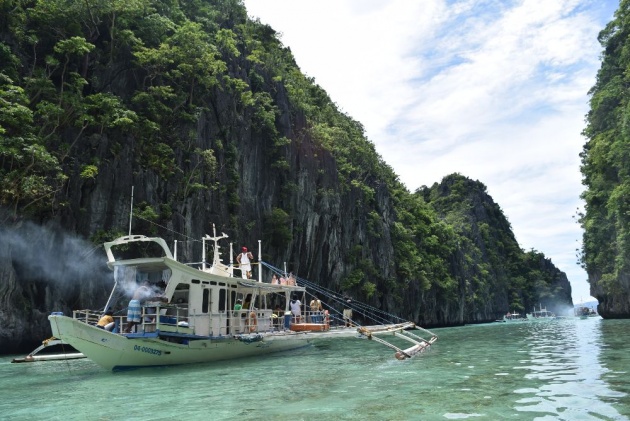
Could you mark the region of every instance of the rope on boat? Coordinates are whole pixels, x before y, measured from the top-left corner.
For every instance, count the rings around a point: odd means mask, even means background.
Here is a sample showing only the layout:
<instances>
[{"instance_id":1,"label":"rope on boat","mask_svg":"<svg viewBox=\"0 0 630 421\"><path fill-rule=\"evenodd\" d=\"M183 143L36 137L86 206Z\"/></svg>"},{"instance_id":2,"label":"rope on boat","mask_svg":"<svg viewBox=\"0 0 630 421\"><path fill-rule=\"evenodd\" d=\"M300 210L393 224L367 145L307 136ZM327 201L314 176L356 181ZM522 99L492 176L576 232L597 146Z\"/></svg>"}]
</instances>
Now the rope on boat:
<instances>
[{"instance_id":1,"label":"rope on boat","mask_svg":"<svg viewBox=\"0 0 630 421\"><path fill-rule=\"evenodd\" d=\"M348 302L346 298L326 288L302 278L294 276L297 284L313 291L313 298L317 293L319 297L323 297L345 308L349 308L369 319L381 324L380 326L360 327L356 330L359 335L369 340L373 340L396 351L394 355L397 360L404 360L423 352L431 346L438 338L434 333L400 317L369 305L353 301ZM409 348L403 349L378 336L390 334L413 344ZM261 261L260 263L277 275L286 276L285 272L265 262ZM430 339L425 339L407 330L416 329L430 335ZM339 311L329 305L329 309L341 315ZM356 321L351 320L352 325L359 325Z\"/></svg>"},{"instance_id":2,"label":"rope on boat","mask_svg":"<svg viewBox=\"0 0 630 421\"><path fill-rule=\"evenodd\" d=\"M48 346L48 343L51 341L57 340L59 339L53 336L51 336L51 337L42 341L42 343L44 346Z\"/></svg>"},{"instance_id":3,"label":"rope on boat","mask_svg":"<svg viewBox=\"0 0 630 421\"><path fill-rule=\"evenodd\" d=\"M333 291L300 277L295 277L299 286L304 286L318 294L339 305L344 308L348 308L353 310L369 319L381 324L386 324L406 322L406 320L393 314L369 305L352 300L349 303L344 297ZM284 271L266 262L262 261L259 263L278 275L284 275ZM336 309L329 308L342 317L342 313ZM354 319L350 321L355 325L360 326Z\"/></svg>"},{"instance_id":4,"label":"rope on boat","mask_svg":"<svg viewBox=\"0 0 630 421\"><path fill-rule=\"evenodd\" d=\"M65 349L65 344L63 340L62 340L60 344L62 348L62 352L65 354L67 354L66 350ZM57 326L57 331L59 332L60 330L58 326L58 322L57 317L54 317L56 328ZM66 368L70 371L70 365L67 359L65 360L66 364Z\"/></svg>"}]
</instances>

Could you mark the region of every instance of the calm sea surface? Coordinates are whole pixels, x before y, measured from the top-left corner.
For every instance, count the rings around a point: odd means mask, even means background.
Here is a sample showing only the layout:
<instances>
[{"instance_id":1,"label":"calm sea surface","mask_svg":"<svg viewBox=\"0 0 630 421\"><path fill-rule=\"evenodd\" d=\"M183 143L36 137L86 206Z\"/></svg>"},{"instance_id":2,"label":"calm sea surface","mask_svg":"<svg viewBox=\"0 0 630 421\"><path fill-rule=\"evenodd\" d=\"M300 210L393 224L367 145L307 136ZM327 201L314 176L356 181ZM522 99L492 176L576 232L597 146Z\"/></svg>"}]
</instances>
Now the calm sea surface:
<instances>
[{"instance_id":1,"label":"calm sea surface","mask_svg":"<svg viewBox=\"0 0 630 421\"><path fill-rule=\"evenodd\" d=\"M371 420L438 420L461 419L488 420L630 420L630 352L630 321L604 320L598 318L585 320L559 320L545 323L495 324L435 329L440 338L431 351L411 360L396 361L391 350L371 341L352 339L324 342L295 351L265 357L236 360L222 363L115 373L104 371L88 360L10 364L11 357L0 357L0 420Z\"/></svg>"}]
</instances>

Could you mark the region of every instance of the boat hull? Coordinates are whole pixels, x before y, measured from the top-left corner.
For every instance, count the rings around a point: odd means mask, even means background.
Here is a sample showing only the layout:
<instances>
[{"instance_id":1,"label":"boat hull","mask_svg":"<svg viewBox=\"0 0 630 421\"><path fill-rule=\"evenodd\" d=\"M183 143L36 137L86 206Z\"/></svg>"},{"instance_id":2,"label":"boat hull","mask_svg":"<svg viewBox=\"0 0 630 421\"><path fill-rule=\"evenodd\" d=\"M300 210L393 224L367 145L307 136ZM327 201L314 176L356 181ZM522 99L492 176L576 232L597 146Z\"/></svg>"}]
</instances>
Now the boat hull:
<instances>
[{"instance_id":1,"label":"boat hull","mask_svg":"<svg viewBox=\"0 0 630 421\"><path fill-rule=\"evenodd\" d=\"M122 335L106 331L69 317L52 314L49 318L54 336L73 346L89 359L106 369L115 371L135 368L179 365L209 362L261 355L300 348L309 344L313 338L304 333L292 332L291 331L233 337L198 339L175 343L160 338L156 332L151 335Z\"/></svg>"}]
</instances>

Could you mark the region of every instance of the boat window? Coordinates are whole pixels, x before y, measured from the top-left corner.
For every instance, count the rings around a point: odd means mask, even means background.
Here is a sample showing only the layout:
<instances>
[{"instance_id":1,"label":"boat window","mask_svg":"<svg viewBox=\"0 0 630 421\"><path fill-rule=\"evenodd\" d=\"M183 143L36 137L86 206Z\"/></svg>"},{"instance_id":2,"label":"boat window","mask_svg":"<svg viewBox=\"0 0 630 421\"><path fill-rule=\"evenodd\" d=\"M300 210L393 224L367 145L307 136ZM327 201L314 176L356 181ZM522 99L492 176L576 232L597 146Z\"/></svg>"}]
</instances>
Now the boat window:
<instances>
[{"instance_id":1,"label":"boat window","mask_svg":"<svg viewBox=\"0 0 630 421\"><path fill-rule=\"evenodd\" d=\"M185 283L179 283L176 287L172 298L172 302L177 304L181 304L188 303L189 297L189 291L190 285Z\"/></svg>"},{"instance_id":2,"label":"boat window","mask_svg":"<svg viewBox=\"0 0 630 421\"><path fill-rule=\"evenodd\" d=\"M210 281L210 285L217 285L217 282L215 281Z\"/></svg>"},{"instance_id":3,"label":"boat window","mask_svg":"<svg viewBox=\"0 0 630 421\"><path fill-rule=\"evenodd\" d=\"M226 300L227 298L226 289L222 288L219 291L219 306L218 310L221 312L225 312L226 308Z\"/></svg>"},{"instance_id":4,"label":"boat window","mask_svg":"<svg viewBox=\"0 0 630 421\"><path fill-rule=\"evenodd\" d=\"M200 284L200 280L194 279L193 280L192 278L191 283L196 284Z\"/></svg>"},{"instance_id":5,"label":"boat window","mask_svg":"<svg viewBox=\"0 0 630 421\"><path fill-rule=\"evenodd\" d=\"M210 292L212 292L208 289L203 289L202 300L202 313L208 313L208 309L210 301Z\"/></svg>"}]
</instances>

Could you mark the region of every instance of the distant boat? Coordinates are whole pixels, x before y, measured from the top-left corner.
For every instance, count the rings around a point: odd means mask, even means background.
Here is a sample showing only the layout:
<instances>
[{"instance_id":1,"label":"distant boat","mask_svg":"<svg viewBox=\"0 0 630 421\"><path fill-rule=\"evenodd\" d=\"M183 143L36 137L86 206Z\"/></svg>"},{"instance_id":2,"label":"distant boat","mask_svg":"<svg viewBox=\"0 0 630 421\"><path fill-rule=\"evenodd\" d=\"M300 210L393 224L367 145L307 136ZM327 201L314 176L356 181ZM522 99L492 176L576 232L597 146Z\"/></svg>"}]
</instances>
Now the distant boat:
<instances>
[{"instance_id":1,"label":"distant boat","mask_svg":"<svg viewBox=\"0 0 630 421\"><path fill-rule=\"evenodd\" d=\"M527 318L526 318L520 314L515 312L512 313L508 312L507 314L502 317L502 319L499 319L495 321L497 322L510 323L527 321Z\"/></svg>"},{"instance_id":2,"label":"distant boat","mask_svg":"<svg viewBox=\"0 0 630 421\"><path fill-rule=\"evenodd\" d=\"M582 306L580 306L575 308L575 315L581 319L587 319L592 317L596 317L600 316L598 314L595 310L588 307Z\"/></svg>"},{"instance_id":3,"label":"distant boat","mask_svg":"<svg viewBox=\"0 0 630 421\"><path fill-rule=\"evenodd\" d=\"M95 363L109 370L200 363L267 354L299 348L317 340L356 337L371 339L393 349L397 359L405 359L424 352L438 339L436 334L383 311L349 299L306 280L295 277L262 261L258 263L259 280L245 279L239 265L222 263L218 241L228 237L214 233L214 237L204 236L203 262L192 264L180 263L162 238L137 235L125 236L104 244L109 268L114 270L114 285L105 309L117 309L110 330L95 326L103 311L91 310L75 310L71 317L55 312L48 317L54 336L73 347ZM130 295L125 290L131 286L136 287L145 282L145 288L162 284L161 297L146 299L139 308L140 321L129 333L125 333L127 321L126 308ZM205 263L205 240L214 242L214 253L211 266ZM325 309L313 310L306 306L314 295L325 301ZM263 266L278 277L277 283L261 282ZM359 327L357 316L376 324ZM144 257L150 248L152 257Z\"/></svg>"},{"instance_id":4,"label":"distant boat","mask_svg":"<svg viewBox=\"0 0 630 421\"><path fill-rule=\"evenodd\" d=\"M554 320L558 318L554 313L549 311L545 308L543 309L541 305L537 311L535 307L532 313L527 313L527 319L531 321L543 321Z\"/></svg>"}]
</instances>

